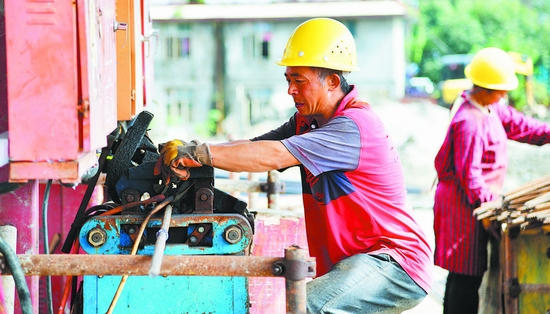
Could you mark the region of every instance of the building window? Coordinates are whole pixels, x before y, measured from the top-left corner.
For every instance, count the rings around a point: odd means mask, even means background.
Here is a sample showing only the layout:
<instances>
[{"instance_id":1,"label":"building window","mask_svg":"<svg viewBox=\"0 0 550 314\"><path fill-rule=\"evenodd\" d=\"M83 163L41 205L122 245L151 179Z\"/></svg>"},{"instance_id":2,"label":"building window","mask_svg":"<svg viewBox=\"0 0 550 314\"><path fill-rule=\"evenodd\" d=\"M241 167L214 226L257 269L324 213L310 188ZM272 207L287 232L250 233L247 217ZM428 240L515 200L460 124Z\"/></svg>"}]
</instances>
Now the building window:
<instances>
[{"instance_id":1,"label":"building window","mask_svg":"<svg viewBox=\"0 0 550 314\"><path fill-rule=\"evenodd\" d=\"M264 121L266 119L273 118L274 112L270 102L272 94L272 91L268 89L252 89L247 91L247 95L249 102L249 120L251 125Z\"/></svg>"},{"instance_id":2,"label":"building window","mask_svg":"<svg viewBox=\"0 0 550 314\"><path fill-rule=\"evenodd\" d=\"M176 126L190 123L193 119L192 112L192 105L193 93L191 90L179 89L169 89L166 91L167 97L166 109L167 115L167 119L166 124L169 126Z\"/></svg>"},{"instance_id":3,"label":"building window","mask_svg":"<svg viewBox=\"0 0 550 314\"><path fill-rule=\"evenodd\" d=\"M264 59L268 59L269 57L269 46L271 39L271 33L269 32L267 32L263 34L263 36L261 46L262 47L261 51L261 55L263 58Z\"/></svg>"},{"instance_id":4,"label":"building window","mask_svg":"<svg viewBox=\"0 0 550 314\"><path fill-rule=\"evenodd\" d=\"M166 40L166 58L189 58L191 50L190 49L190 37L167 37Z\"/></svg>"},{"instance_id":5,"label":"building window","mask_svg":"<svg viewBox=\"0 0 550 314\"><path fill-rule=\"evenodd\" d=\"M253 32L243 38L244 54L245 58L259 59L268 60L270 56L270 47L272 36L271 28L268 24L261 23L254 26Z\"/></svg>"}]
</instances>

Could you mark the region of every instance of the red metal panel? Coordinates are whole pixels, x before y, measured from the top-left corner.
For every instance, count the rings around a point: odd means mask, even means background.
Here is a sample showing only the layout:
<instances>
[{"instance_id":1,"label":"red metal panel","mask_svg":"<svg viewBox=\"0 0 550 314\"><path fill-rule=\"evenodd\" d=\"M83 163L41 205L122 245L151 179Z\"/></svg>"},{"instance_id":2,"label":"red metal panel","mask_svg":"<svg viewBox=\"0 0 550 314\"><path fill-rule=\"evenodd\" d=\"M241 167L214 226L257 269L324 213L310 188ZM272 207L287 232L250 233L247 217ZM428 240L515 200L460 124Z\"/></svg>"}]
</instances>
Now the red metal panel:
<instances>
[{"instance_id":1,"label":"red metal panel","mask_svg":"<svg viewBox=\"0 0 550 314\"><path fill-rule=\"evenodd\" d=\"M307 243L304 218L293 218L277 216L276 212L269 216L257 215L255 225L254 244L252 250L252 255L257 256L283 256L285 248L295 245L307 250ZM250 314L277 313L286 313L285 279L281 278L268 277L264 278L260 277L251 277L249 280L249 293L251 305Z\"/></svg>"},{"instance_id":2,"label":"red metal panel","mask_svg":"<svg viewBox=\"0 0 550 314\"><path fill-rule=\"evenodd\" d=\"M113 28L115 13L115 0L80 0L76 1L29 0L25 1L11 1L5 4L6 19L7 81L7 105L9 132L10 182L38 179L59 179L78 182L81 175L96 163L97 159L87 157L107 144L106 136L115 129L117 124L116 91L116 40Z\"/></svg>"},{"instance_id":3,"label":"red metal panel","mask_svg":"<svg viewBox=\"0 0 550 314\"><path fill-rule=\"evenodd\" d=\"M62 186L54 183L51 187L48 199L48 218L49 248L50 254L62 254L61 249L86 191L88 185L77 185L74 189ZM66 280L66 276L52 276L52 297L54 310L57 310L60 304ZM92 194L88 208L104 203L102 186L98 185ZM40 303L40 309L39 313L47 313L46 300L41 298ZM42 202L44 198L45 186L42 182L39 187L39 200ZM40 240L39 244L41 255L45 252L43 244L43 234L39 233ZM45 283L41 282L40 287L40 295L46 295L45 287ZM42 217L42 210L40 213L40 230L43 230ZM57 246L53 246L57 234L60 241ZM40 279L43 281L44 277Z\"/></svg>"},{"instance_id":4,"label":"red metal panel","mask_svg":"<svg viewBox=\"0 0 550 314\"><path fill-rule=\"evenodd\" d=\"M82 175L92 166L96 163L97 159L95 153L92 152L81 156L78 161L72 161L72 160L61 162L51 163L53 162L12 162L9 164L10 174L10 182L25 181L19 179L39 179L62 178L64 182L79 182Z\"/></svg>"},{"instance_id":5,"label":"red metal panel","mask_svg":"<svg viewBox=\"0 0 550 314\"><path fill-rule=\"evenodd\" d=\"M10 157L12 161L38 161L73 160L77 158L79 150L77 107L76 42L74 5L73 1L60 1L46 0L36 1L28 0L26 1L5 1L8 89L9 139Z\"/></svg>"}]
</instances>

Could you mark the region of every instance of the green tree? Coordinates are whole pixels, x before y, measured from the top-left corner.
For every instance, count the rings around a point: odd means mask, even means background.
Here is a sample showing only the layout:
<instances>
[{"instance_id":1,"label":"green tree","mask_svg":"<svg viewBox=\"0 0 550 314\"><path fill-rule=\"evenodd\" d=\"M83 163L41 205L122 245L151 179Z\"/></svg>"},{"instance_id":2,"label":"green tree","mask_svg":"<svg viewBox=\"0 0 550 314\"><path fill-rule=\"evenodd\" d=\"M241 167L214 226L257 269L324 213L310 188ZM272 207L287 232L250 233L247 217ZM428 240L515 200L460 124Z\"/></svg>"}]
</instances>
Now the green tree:
<instances>
[{"instance_id":1,"label":"green tree","mask_svg":"<svg viewBox=\"0 0 550 314\"><path fill-rule=\"evenodd\" d=\"M548 104L550 56L550 1L544 0L533 0L523 3L519 0L486 0L482 1L468 0L419 0L419 16L412 30L412 36L408 44L410 61L418 64L420 68L420 75L429 77L437 83L440 79L440 56L448 54L460 54L475 53L481 48L491 46L498 47L504 50L521 52L531 57L535 66L535 98L538 103ZM519 107L525 104L525 94L522 89L523 85L514 92L509 95Z\"/></svg>"}]
</instances>

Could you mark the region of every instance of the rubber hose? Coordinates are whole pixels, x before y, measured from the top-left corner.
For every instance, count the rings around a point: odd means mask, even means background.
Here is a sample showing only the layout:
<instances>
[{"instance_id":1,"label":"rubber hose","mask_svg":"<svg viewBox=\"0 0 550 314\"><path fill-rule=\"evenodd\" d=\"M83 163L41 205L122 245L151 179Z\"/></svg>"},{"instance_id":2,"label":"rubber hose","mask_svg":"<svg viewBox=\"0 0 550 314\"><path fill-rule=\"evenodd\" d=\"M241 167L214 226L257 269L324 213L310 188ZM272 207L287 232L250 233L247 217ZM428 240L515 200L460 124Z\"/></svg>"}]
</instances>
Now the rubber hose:
<instances>
[{"instance_id":1,"label":"rubber hose","mask_svg":"<svg viewBox=\"0 0 550 314\"><path fill-rule=\"evenodd\" d=\"M49 245L48 217L48 205L51 187L52 183L52 179L48 179L45 189L43 201L42 216L43 221L42 226L44 246L44 251L46 255L50 254ZM52 289L51 276L45 276L46 284L48 314L53 314L53 302Z\"/></svg>"},{"instance_id":2,"label":"rubber hose","mask_svg":"<svg viewBox=\"0 0 550 314\"><path fill-rule=\"evenodd\" d=\"M24 274L18 259L14 251L9 244L0 237L0 253L2 253L6 262L7 266L10 270L14 280L18 294L20 300L21 310L23 314L33 314L32 303L29 290L26 282Z\"/></svg>"}]
</instances>

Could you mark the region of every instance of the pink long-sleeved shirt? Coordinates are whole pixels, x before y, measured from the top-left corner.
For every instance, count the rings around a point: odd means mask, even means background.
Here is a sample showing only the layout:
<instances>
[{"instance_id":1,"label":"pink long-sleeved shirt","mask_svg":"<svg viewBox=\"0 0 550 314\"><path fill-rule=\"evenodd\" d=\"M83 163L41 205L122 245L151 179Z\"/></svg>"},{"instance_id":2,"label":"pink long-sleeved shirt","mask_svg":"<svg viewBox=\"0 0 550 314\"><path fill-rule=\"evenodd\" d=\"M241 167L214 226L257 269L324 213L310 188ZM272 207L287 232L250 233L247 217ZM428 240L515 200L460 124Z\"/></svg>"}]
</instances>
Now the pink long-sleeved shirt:
<instances>
[{"instance_id":1,"label":"pink long-sleeved shirt","mask_svg":"<svg viewBox=\"0 0 550 314\"><path fill-rule=\"evenodd\" d=\"M496 103L483 108L469 99L468 92L463 92L461 105L452 120L443 143L435 159L435 165L439 181L435 194L434 211L434 230L436 239L435 264L452 272L468 275L482 275L487 265L487 246L488 236L481 224L473 215L473 210L482 203L500 197L508 165L507 139L537 145L542 145L550 142L550 125L526 116L504 103Z\"/></svg>"}]
</instances>

